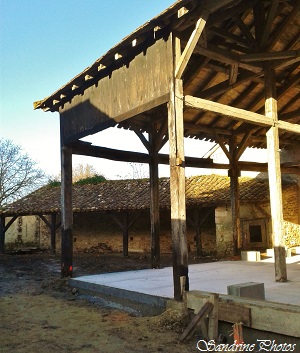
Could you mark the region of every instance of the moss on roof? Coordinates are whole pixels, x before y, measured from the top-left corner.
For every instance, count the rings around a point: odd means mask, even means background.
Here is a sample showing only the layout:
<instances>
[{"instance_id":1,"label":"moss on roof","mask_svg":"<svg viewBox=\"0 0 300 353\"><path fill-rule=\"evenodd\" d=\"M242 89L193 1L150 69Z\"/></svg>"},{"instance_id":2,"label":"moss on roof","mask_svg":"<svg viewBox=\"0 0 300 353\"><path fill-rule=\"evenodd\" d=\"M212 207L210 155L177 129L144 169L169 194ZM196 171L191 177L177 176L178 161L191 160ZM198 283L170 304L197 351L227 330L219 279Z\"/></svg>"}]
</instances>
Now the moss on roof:
<instances>
[{"instance_id":1,"label":"moss on roof","mask_svg":"<svg viewBox=\"0 0 300 353\"><path fill-rule=\"evenodd\" d=\"M136 179L132 180L107 180L95 185L94 184L80 185L73 185L73 212L87 212L132 211L146 209L150 209L150 183L148 179ZM223 205L230 203L230 178L218 175L203 175L190 177L186 179L186 203L187 207L200 206L205 207ZM18 215L27 215L56 213L61 211L61 190L60 186L50 186L49 185L41 188L21 199L10 204L4 209L0 211L0 214L7 216ZM263 202L269 199L269 192L268 181L244 177L239 178L240 188L240 199L242 203L254 203ZM169 178L160 178L159 186L160 190L160 208L165 209L170 208L170 189ZM283 187L288 187L291 183L286 182Z\"/></svg>"}]
</instances>

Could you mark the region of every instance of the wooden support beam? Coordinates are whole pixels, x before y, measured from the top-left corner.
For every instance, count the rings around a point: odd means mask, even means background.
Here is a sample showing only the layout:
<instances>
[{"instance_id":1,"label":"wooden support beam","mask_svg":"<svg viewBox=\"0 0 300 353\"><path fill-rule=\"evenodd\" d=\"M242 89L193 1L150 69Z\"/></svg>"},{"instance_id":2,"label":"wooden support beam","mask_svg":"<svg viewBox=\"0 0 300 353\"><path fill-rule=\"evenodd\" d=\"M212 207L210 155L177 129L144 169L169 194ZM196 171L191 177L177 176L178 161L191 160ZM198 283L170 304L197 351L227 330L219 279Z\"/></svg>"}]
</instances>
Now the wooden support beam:
<instances>
[{"instance_id":1,"label":"wooden support beam","mask_svg":"<svg viewBox=\"0 0 300 353\"><path fill-rule=\"evenodd\" d=\"M239 68L238 64L232 64L234 65L230 65L230 70L229 81L229 85L232 85L236 83L238 75L238 68Z\"/></svg>"},{"instance_id":2,"label":"wooden support beam","mask_svg":"<svg viewBox=\"0 0 300 353\"><path fill-rule=\"evenodd\" d=\"M242 155L248 146L249 145L249 141L253 132L253 130L249 130L244 136L242 140L237 148L238 148L236 155L236 159L239 160L239 159Z\"/></svg>"},{"instance_id":3,"label":"wooden support beam","mask_svg":"<svg viewBox=\"0 0 300 353\"><path fill-rule=\"evenodd\" d=\"M219 146L222 150L230 162L232 161L232 156L230 152L228 150L226 146L226 143L224 139L217 135L216 136L216 141L217 141Z\"/></svg>"},{"instance_id":4,"label":"wooden support beam","mask_svg":"<svg viewBox=\"0 0 300 353\"><path fill-rule=\"evenodd\" d=\"M149 140L150 148L149 152L150 156L149 170L150 180L150 209L151 231L151 268L160 268L160 222L159 199L159 178L158 159L158 155L156 145L157 129L153 123L151 132L149 134Z\"/></svg>"},{"instance_id":5,"label":"wooden support beam","mask_svg":"<svg viewBox=\"0 0 300 353\"><path fill-rule=\"evenodd\" d=\"M280 160L279 135L278 126L274 125L268 130L267 135L268 163L269 186L270 194L270 200L272 223L272 227L275 263L275 280L281 282L287 281L287 274L285 254L285 249L283 229L283 215L282 196L281 181ZM266 92L265 111L266 117L273 121L278 120L277 109L276 90L274 72L272 67L268 66L265 70L265 88Z\"/></svg>"},{"instance_id":6,"label":"wooden support beam","mask_svg":"<svg viewBox=\"0 0 300 353\"><path fill-rule=\"evenodd\" d=\"M200 222L200 212L198 208L194 210L194 222L196 241L196 249L197 255L201 257L203 256L202 247L201 229Z\"/></svg>"},{"instance_id":7,"label":"wooden support beam","mask_svg":"<svg viewBox=\"0 0 300 353\"><path fill-rule=\"evenodd\" d=\"M9 229L12 224L16 221L19 216L18 215L14 215L5 226L5 232Z\"/></svg>"},{"instance_id":8,"label":"wooden support beam","mask_svg":"<svg viewBox=\"0 0 300 353\"><path fill-rule=\"evenodd\" d=\"M120 161L144 163L149 163L150 159L149 155L137 152L121 151L88 144L76 144L73 148L75 152L74 154L103 158L111 160L118 160L119 152L121 157ZM185 159L185 167L201 168L224 169L228 169L230 166L226 164L213 163L213 159L207 158L187 157ZM247 162L239 162L239 169L247 171L257 171L262 172L267 171L267 166L265 163ZM158 158L159 164L169 164L169 155L165 154L158 154ZM299 174L298 169L283 167L282 172L290 174ZM198 125L188 124L188 129L199 131L205 130L205 127ZM215 130L218 134L231 136L231 132L221 129Z\"/></svg>"},{"instance_id":9,"label":"wooden support beam","mask_svg":"<svg viewBox=\"0 0 300 353\"><path fill-rule=\"evenodd\" d=\"M122 223L123 231L123 257L128 257L128 252L129 228L128 223L129 219L129 216L127 212L126 211L123 215L123 225Z\"/></svg>"},{"instance_id":10,"label":"wooden support beam","mask_svg":"<svg viewBox=\"0 0 300 353\"><path fill-rule=\"evenodd\" d=\"M177 79L181 79L184 71L194 50L201 35L203 31L208 17L208 12L204 10L197 22L195 28L190 37L186 46L177 63L175 70L175 76Z\"/></svg>"},{"instance_id":11,"label":"wooden support beam","mask_svg":"<svg viewBox=\"0 0 300 353\"><path fill-rule=\"evenodd\" d=\"M189 108L198 109L214 112L224 116L228 116L237 120L250 123L257 125L270 127L273 123L270 119L260 114L254 113L241 109L214 102L199 98L190 96L184 96L184 103L185 107Z\"/></svg>"},{"instance_id":12,"label":"wooden support beam","mask_svg":"<svg viewBox=\"0 0 300 353\"><path fill-rule=\"evenodd\" d=\"M51 216L51 226L50 230L51 244L51 253L54 255L56 252L56 228L57 230L56 220L57 216L56 213L52 213Z\"/></svg>"},{"instance_id":13,"label":"wooden support beam","mask_svg":"<svg viewBox=\"0 0 300 353\"><path fill-rule=\"evenodd\" d=\"M170 187L171 209L171 222L172 242L173 266L174 298L179 301L182 300L181 295L180 277L186 277L186 282L185 289L189 291L188 262L188 257L186 233L186 222L185 191L184 137L183 116L183 87L182 80L175 79L171 80L170 95L170 99L168 105L168 118L170 169ZM179 39L173 37L174 69L174 77L176 64L180 55L180 43Z\"/></svg>"},{"instance_id":14,"label":"wooden support beam","mask_svg":"<svg viewBox=\"0 0 300 353\"><path fill-rule=\"evenodd\" d=\"M73 269L73 222L72 199L72 149L68 146L61 145L61 201L62 207L61 214L62 218L61 233L61 277L64 278L68 277L72 277Z\"/></svg>"},{"instance_id":15,"label":"wooden support beam","mask_svg":"<svg viewBox=\"0 0 300 353\"><path fill-rule=\"evenodd\" d=\"M41 214L39 214L40 219L44 222L49 229L50 231L51 227L51 222L49 222L45 216Z\"/></svg>"},{"instance_id":16,"label":"wooden support beam","mask_svg":"<svg viewBox=\"0 0 300 353\"><path fill-rule=\"evenodd\" d=\"M0 220L0 254L4 254L5 250L5 233L18 217L17 215L12 216L12 217L9 222L5 225L5 222L6 216L1 215Z\"/></svg>"},{"instance_id":17,"label":"wooden support beam","mask_svg":"<svg viewBox=\"0 0 300 353\"><path fill-rule=\"evenodd\" d=\"M279 120L278 120L277 124L279 129L283 130L284 131L294 133L299 135L300 133L300 125L298 124L293 124L285 121Z\"/></svg>"},{"instance_id":18,"label":"wooden support beam","mask_svg":"<svg viewBox=\"0 0 300 353\"><path fill-rule=\"evenodd\" d=\"M53 213L50 215L51 219L50 223L45 216L41 214L39 214L40 219L44 222L49 229L50 233L50 245L51 253L54 255L56 251L56 231L59 225L56 225L56 214L54 213Z\"/></svg>"},{"instance_id":19,"label":"wooden support beam","mask_svg":"<svg viewBox=\"0 0 300 353\"><path fill-rule=\"evenodd\" d=\"M232 157L231 163L231 167L228 172L230 179L231 208L232 216L233 243L233 251L234 255L238 255L238 251L241 247L241 236L240 213L240 201L239 184L239 180L240 172L238 168L238 161L236 156L237 154L237 148L236 137L233 136L230 140L229 145L229 151Z\"/></svg>"},{"instance_id":20,"label":"wooden support beam","mask_svg":"<svg viewBox=\"0 0 300 353\"><path fill-rule=\"evenodd\" d=\"M297 50L293 51L274 52L247 54L243 54L239 55L240 60L243 62L256 62L269 61L276 60L289 59L293 59L297 62L299 59L300 54L300 50Z\"/></svg>"},{"instance_id":21,"label":"wooden support beam","mask_svg":"<svg viewBox=\"0 0 300 353\"><path fill-rule=\"evenodd\" d=\"M195 49L195 53L199 54L211 59L216 60L229 65L239 65L240 68L253 72L257 74L260 74L262 69L258 64L254 64L241 61L239 55L219 48L211 45L206 48L198 46Z\"/></svg>"},{"instance_id":22,"label":"wooden support beam","mask_svg":"<svg viewBox=\"0 0 300 353\"><path fill-rule=\"evenodd\" d=\"M149 142L140 130L134 129L134 131L136 134L140 139L143 144L149 153L150 147L150 146Z\"/></svg>"},{"instance_id":23,"label":"wooden support beam","mask_svg":"<svg viewBox=\"0 0 300 353\"><path fill-rule=\"evenodd\" d=\"M129 229L136 219L137 218L132 219L130 223L129 220L129 214L126 212L125 212L120 216L122 216L121 220L113 213L108 213L108 214L111 218L119 227L122 231L122 236L123 252L123 256L126 257L128 256L128 247L129 241L128 243L129 237Z\"/></svg>"}]
</instances>

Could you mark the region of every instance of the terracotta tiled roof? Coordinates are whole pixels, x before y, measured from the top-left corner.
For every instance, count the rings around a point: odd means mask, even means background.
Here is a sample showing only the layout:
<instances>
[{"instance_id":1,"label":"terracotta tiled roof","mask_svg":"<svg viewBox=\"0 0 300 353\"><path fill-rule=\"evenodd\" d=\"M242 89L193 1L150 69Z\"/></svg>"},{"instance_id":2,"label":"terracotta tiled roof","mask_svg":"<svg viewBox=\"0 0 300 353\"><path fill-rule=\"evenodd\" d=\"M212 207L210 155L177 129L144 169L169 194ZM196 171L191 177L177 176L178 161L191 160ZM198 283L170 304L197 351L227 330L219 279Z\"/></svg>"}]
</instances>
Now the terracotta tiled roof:
<instances>
[{"instance_id":1,"label":"terracotta tiled roof","mask_svg":"<svg viewBox=\"0 0 300 353\"><path fill-rule=\"evenodd\" d=\"M110 180L94 185L73 185L73 212L98 212L149 209L150 201L150 184L148 179L137 179L133 180ZM230 203L230 180L228 177L216 175L204 175L191 177L186 179L186 203L188 208L196 205L203 206L214 206L228 204ZM3 210L0 213L7 216L18 215L46 214L60 212L61 208L60 203L60 186L45 186L21 199L9 205ZM254 203L269 200L268 181L242 177L239 178L240 188L240 198L242 203ZM169 178L160 178L160 208L170 208Z\"/></svg>"}]
</instances>

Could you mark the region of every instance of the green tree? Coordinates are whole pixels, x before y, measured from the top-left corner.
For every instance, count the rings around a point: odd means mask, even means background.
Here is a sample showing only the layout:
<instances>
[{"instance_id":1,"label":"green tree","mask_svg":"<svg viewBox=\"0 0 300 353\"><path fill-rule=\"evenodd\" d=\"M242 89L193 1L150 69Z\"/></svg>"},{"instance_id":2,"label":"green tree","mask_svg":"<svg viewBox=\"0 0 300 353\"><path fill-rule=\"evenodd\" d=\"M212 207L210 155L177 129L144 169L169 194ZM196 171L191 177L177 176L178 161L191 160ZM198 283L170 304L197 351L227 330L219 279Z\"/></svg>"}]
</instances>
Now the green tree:
<instances>
[{"instance_id":1,"label":"green tree","mask_svg":"<svg viewBox=\"0 0 300 353\"><path fill-rule=\"evenodd\" d=\"M22 197L38 188L45 183L46 177L43 171L37 167L37 162L33 161L28 155L29 154L23 152L21 147L15 144L11 140L5 139L0 139L0 207L2 207L18 198Z\"/></svg>"}]
</instances>

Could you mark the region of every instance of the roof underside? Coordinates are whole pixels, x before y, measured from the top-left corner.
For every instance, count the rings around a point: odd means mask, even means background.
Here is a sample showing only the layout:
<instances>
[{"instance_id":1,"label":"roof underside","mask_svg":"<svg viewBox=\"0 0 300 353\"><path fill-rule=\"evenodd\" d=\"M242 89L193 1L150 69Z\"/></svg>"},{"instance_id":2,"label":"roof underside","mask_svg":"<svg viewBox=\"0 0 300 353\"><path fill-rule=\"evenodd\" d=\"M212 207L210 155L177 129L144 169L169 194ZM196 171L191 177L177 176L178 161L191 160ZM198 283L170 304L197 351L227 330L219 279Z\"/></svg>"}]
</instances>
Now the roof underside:
<instances>
[{"instance_id":1,"label":"roof underside","mask_svg":"<svg viewBox=\"0 0 300 353\"><path fill-rule=\"evenodd\" d=\"M177 2L161 14L142 26L55 93L43 100L35 103L35 108L56 111L65 103L121 66L127 65L138 52L144 51L154 40L168 35L173 31L180 37L183 51L195 27L196 22L203 12L203 7L211 7L211 12L204 30L190 59L183 76L184 94L206 99L253 112L264 114L265 94L264 69L272 64L275 69L279 119L295 124L300 123L300 42L300 0L221 0L203 1L183 0ZM233 134L241 138L250 130L252 135L249 147L266 147L266 127L252 124L214 113L187 108L184 110L185 137L216 141L216 134L226 140ZM160 106L119 123L118 127L144 132L150 131L154 119L159 130L167 118L167 108L164 104ZM300 143L300 135L280 130L280 139L281 147ZM134 40L138 44L133 47ZM179 18L178 13L183 14Z\"/></svg>"}]
</instances>

